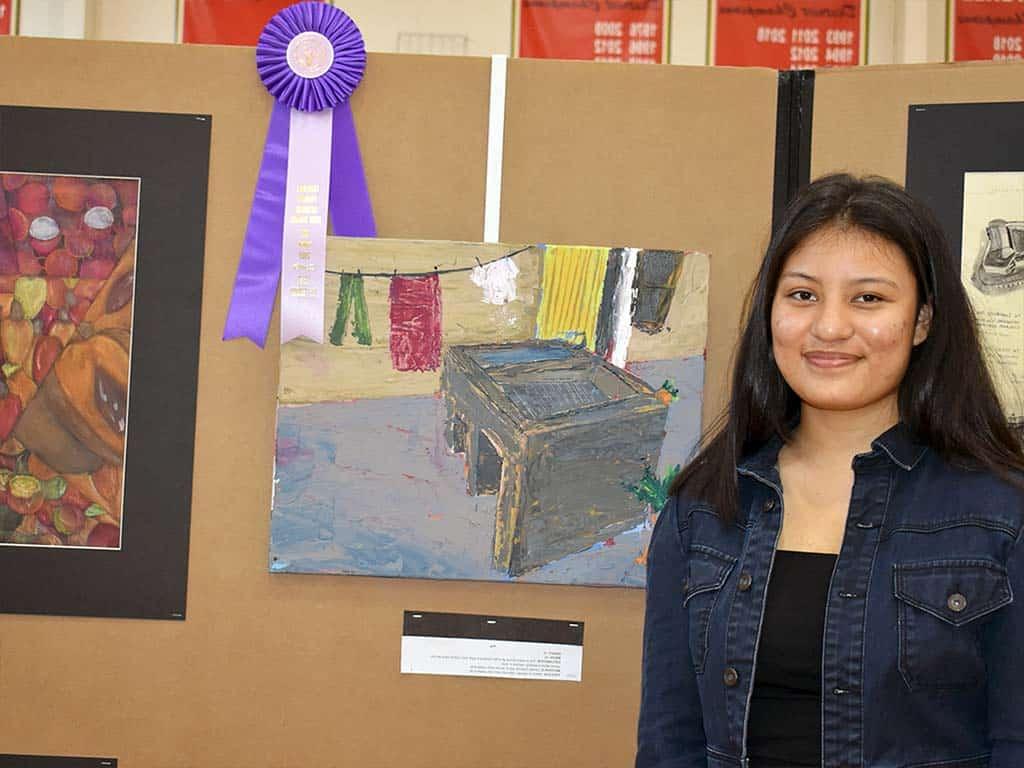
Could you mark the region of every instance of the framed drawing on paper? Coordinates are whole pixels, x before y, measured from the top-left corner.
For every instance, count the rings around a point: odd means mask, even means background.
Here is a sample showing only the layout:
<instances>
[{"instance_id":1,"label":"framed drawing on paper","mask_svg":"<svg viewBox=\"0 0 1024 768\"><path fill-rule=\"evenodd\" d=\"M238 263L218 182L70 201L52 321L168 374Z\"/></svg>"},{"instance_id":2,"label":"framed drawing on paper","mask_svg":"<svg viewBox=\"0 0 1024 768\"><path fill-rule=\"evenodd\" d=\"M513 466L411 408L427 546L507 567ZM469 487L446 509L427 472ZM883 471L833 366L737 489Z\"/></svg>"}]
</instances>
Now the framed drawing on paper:
<instances>
[{"instance_id":1,"label":"framed drawing on paper","mask_svg":"<svg viewBox=\"0 0 1024 768\"><path fill-rule=\"evenodd\" d=\"M1024 117L1024 102L911 105L908 118L907 189L935 211L958 265L962 283L973 308L989 371L1008 422L1024 430L1024 153L1013 127Z\"/></svg>"}]
</instances>

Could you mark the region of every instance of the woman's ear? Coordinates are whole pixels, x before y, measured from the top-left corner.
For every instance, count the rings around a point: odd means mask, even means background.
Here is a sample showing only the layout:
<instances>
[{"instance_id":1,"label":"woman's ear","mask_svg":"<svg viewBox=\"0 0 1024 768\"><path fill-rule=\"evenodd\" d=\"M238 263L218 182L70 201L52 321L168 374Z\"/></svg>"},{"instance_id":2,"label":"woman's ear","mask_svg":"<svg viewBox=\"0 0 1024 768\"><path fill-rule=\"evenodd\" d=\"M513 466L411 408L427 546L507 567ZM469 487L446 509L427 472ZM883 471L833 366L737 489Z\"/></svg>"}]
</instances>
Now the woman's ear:
<instances>
[{"instance_id":1,"label":"woman's ear","mask_svg":"<svg viewBox=\"0 0 1024 768\"><path fill-rule=\"evenodd\" d=\"M913 341L914 346L921 344L927 337L930 330L931 322L933 315L933 310L930 304L926 303L921 305L918 314L915 326Z\"/></svg>"}]
</instances>

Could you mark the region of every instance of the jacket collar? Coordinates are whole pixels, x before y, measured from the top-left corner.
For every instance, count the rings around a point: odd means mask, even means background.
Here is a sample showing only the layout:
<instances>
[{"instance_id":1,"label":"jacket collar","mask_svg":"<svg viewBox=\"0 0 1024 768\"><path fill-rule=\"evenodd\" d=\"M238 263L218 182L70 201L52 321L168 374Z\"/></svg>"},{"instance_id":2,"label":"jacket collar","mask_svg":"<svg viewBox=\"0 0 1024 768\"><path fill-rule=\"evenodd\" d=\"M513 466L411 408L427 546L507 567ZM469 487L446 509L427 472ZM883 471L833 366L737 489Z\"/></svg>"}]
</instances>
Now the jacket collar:
<instances>
[{"instance_id":1,"label":"jacket collar","mask_svg":"<svg viewBox=\"0 0 1024 768\"><path fill-rule=\"evenodd\" d=\"M927 448L903 422L899 422L871 441L871 452L856 455L855 459L884 456L905 471L911 471L923 456ZM740 474L750 474L774 483L777 476L776 466L779 453L784 443L781 437L775 434L759 448L742 459L736 466Z\"/></svg>"},{"instance_id":2,"label":"jacket collar","mask_svg":"<svg viewBox=\"0 0 1024 768\"><path fill-rule=\"evenodd\" d=\"M903 422L899 422L874 440L872 444L873 452L869 455L873 455L879 451L885 453L893 462L906 471L912 470L921 459L928 448Z\"/></svg>"}]
</instances>

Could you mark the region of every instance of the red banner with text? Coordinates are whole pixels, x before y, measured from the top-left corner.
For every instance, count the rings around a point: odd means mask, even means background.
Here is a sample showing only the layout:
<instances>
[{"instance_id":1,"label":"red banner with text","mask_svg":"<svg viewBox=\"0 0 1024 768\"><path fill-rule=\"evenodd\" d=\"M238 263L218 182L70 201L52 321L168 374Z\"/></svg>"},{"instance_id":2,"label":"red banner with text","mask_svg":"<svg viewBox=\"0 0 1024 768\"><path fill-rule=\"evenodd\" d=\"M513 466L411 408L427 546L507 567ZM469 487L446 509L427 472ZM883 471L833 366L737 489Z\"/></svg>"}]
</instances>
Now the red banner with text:
<instances>
[{"instance_id":1,"label":"red banner with text","mask_svg":"<svg viewBox=\"0 0 1024 768\"><path fill-rule=\"evenodd\" d=\"M531 58L564 59L647 63L663 63L667 60L665 46L667 3L663 0L518 0L518 56Z\"/></svg>"},{"instance_id":2,"label":"red banner with text","mask_svg":"<svg viewBox=\"0 0 1024 768\"><path fill-rule=\"evenodd\" d=\"M255 46L261 32L271 17L284 8L294 4L295 0L184 0L183 9L182 42L189 43L242 45Z\"/></svg>"},{"instance_id":3,"label":"red banner with text","mask_svg":"<svg viewBox=\"0 0 1024 768\"><path fill-rule=\"evenodd\" d=\"M716 0L712 7L713 41L712 63L717 65L770 67L778 69L803 69L838 66L852 66L861 64L862 34L862 0Z\"/></svg>"},{"instance_id":4,"label":"red banner with text","mask_svg":"<svg viewBox=\"0 0 1024 768\"><path fill-rule=\"evenodd\" d=\"M987 60L1018 60L1024 58L1024 0L954 0L950 28L952 61Z\"/></svg>"},{"instance_id":5,"label":"red banner with text","mask_svg":"<svg viewBox=\"0 0 1024 768\"><path fill-rule=\"evenodd\" d=\"M12 33L13 21L13 0L0 0L0 35L9 35Z\"/></svg>"}]
</instances>

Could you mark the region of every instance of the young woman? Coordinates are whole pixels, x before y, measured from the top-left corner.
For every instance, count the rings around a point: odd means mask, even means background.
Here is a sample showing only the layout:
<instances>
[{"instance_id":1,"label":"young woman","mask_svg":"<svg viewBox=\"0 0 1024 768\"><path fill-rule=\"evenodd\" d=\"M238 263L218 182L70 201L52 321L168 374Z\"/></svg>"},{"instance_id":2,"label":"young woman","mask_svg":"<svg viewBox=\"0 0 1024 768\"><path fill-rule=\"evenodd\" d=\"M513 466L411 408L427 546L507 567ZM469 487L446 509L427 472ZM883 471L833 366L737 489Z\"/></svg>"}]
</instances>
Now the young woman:
<instances>
[{"instance_id":1,"label":"young woman","mask_svg":"<svg viewBox=\"0 0 1024 768\"><path fill-rule=\"evenodd\" d=\"M637 768L752 768L814 766L833 768L1016 768L1024 764L1024 478L1021 446L1006 422L985 365L959 270L932 216L895 183L835 174L814 182L792 203L760 266L736 358L729 408L701 450L675 482L671 499L656 521L649 556Z\"/></svg>"}]
</instances>

